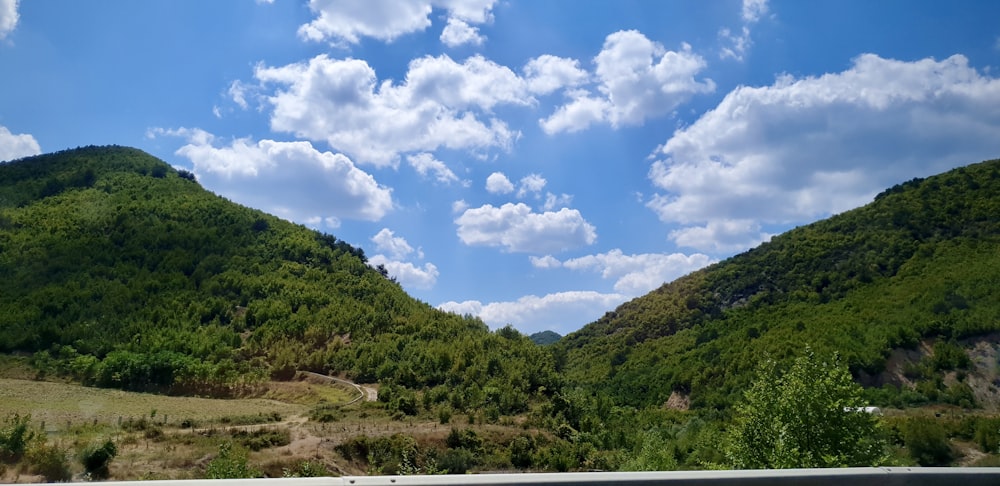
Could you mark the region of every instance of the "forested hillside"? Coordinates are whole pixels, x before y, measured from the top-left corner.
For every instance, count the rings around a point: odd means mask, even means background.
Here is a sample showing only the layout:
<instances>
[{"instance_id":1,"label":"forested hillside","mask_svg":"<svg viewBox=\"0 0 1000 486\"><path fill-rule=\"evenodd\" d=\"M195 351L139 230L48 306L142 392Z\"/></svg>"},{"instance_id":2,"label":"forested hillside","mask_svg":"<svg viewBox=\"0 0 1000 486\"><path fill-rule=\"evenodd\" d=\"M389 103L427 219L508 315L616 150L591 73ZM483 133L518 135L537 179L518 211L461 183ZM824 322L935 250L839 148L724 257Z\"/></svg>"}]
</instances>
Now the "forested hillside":
<instances>
[{"instance_id":1,"label":"forested hillside","mask_svg":"<svg viewBox=\"0 0 1000 486\"><path fill-rule=\"evenodd\" d=\"M511 328L492 334L480 320L441 312L410 297L382 271L368 266L363 251L340 240L233 203L203 190L191 175L137 150L119 147L87 147L0 164L0 349L0 353L28 353L39 372L66 375L87 384L133 390L224 395L238 393L269 377L289 377L297 370L342 373L358 381L384 383L384 396L403 412L412 412L413 390L425 390L430 404L448 401L456 410L484 406L496 414L524 412L531 396L556 380L551 356Z\"/></svg>"},{"instance_id":2,"label":"forested hillside","mask_svg":"<svg viewBox=\"0 0 1000 486\"><path fill-rule=\"evenodd\" d=\"M970 365L961 340L1000 330L1000 183L1000 162L995 159L922 180L918 178L884 191L869 205L787 232L754 249L687 276L625 304L554 345L568 381L614 397L616 401L638 406L663 405L670 396L689 398L692 407L726 407L739 399L765 356L781 360L801 354L805 344L822 353L840 352L856 377L873 377L883 370L892 349L910 349L933 342L934 357L907 370L907 377L915 382L915 387L888 386L867 392L873 400L899 405L938 401L971 404L973 395L964 383L944 383L941 372Z\"/></svg>"}]
</instances>

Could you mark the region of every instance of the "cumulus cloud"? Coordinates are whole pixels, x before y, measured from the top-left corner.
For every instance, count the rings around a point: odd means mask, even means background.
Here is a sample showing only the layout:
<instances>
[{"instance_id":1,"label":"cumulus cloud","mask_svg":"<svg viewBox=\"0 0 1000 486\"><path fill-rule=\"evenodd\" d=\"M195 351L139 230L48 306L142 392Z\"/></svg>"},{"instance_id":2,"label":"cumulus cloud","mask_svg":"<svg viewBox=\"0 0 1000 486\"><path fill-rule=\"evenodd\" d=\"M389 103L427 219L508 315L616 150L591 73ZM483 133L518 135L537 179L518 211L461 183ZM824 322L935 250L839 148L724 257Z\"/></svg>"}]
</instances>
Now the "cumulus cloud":
<instances>
[{"instance_id":1,"label":"cumulus cloud","mask_svg":"<svg viewBox=\"0 0 1000 486\"><path fill-rule=\"evenodd\" d=\"M518 192L517 196L522 198L530 194L538 195L547 183L546 179L537 174L530 174L520 180Z\"/></svg>"},{"instance_id":2,"label":"cumulus cloud","mask_svg":"<svg viewBox=\"0 0 1000 486\"><path fill-rule=\"evenodd\" d=\"M18 6L19 0L0 0L0 40L2 40L14 30L19 20Z\"/></svg>"},{"instance_id":3,"label":"cumulus cloud","mask_svg":"<svg viewBox=\"0 0 1000 486\"><path fill-rule=\"evenodd\" d=\"M543 206L543 210L549 211L559 207L565 207L572 203L573 196L564 193L564 194L557 195L550 192L546 194L546 197Z\"/></svg>"},{"instance_id":4,"label":"cumulus cloud","mask_svg":"<svg viewBox=\"0 0 1000 486\"><path fill-rule=\"evenodd\" d=\"M314 41L327 41L339 45L359 43L363 36L389 42L403 35L423 31L432 25L430 17L434 8L445 10L451 19L477 24L489 21L495 0L310 0L309 8L316 15L315 19L299 28L299 37Z\"/></svg>"},{"instance_id":5,"label":"cumulus cloud","mask_svg":"<svg viewBox=\"0 0 1000 486\"><path fill-rule=\"evenodd\" d=\"M393 208L391 189L379 185L371 175L359 169L345 155L318 151L308 142L282 142L270 140L254 141L248 138L233 139L228 143L203 130L182 128L174 130L151 130L150 136L167 135L184 137L188 143L175 152L193 163L195 172L204 186L232 200L299 222L328 221L336 222L342 219L377 221Z\"/></svg>"},{"instance_id":6,"label":"cumulus cloud","mask_svg":"<svg viewBox=\"0 0 1000 486\"><path fill-rule=\"evenodd\" d=\"M759 225L807 222L864 204L882 189L917 175L928 175L996 156L1000 149L1000 80L978 73L963 56L956 55L940 61L929 59L905 62L867 54L857 57L850 68L842 72L802 78L783 76L770 86L736 88L715 107L689 126L675 132L657 151L648 177L662 191L647 203L663 221L691 226L671 233L676 242L705 251L746 247L767 237Z\"/></svg>"},{"instance_id":7,"label":"cumulus cloud","mask_svg":"<svg viewBox=\"0 0 1000 486\"><path fill-rule=\"evenodd\" d=\"M492 194L508 194L514 191L514 186L510 180L508 179L506 175L500 172L495 172L487 177L485 189Z\"/></svg>"},{"instance_id":8,"label":"cumulus cloud","mask_svg":"<svg viewBox=\"0 0 1000 486\"><path fill-rule=\"evenodd\" d=\"M449 169L445 163L434 158L433 154L427 153L421 153L407 156L408 163L422 176L426 176L430 173L433 173L435 178L439 183L448 184L458 181L458 177Z\"/></svg>"},{"instance_id":9,"label":"cumulus cloud","mask_svg":"<svg viewBox=\"0 0 1000 486\"><path fill-rule=\"evenodd\" d=\"M445 45L454 48L465 44L482 45L486 38L478 33L478 28L471 26L463 20L453 17L448 20L447 26L443 29L440 39Z\"/></svg>"},{"instance_id":10,"label":"cumulus cloud","mask_svg":"<svg viewBox=\"0 0 1000 486\"><path fill-rule=\"evenodd\" d=\"M581 324L594 321L606 312L624 302L628 297L618 294L607 294L591 291L568 291L539 296L531 295L512 301L484 303L473 300L461 302L446 302L437 307L442 310L462 315L469 314L479 317L492 328L496 329L509 324L528 334L548 330L552 330L561 334L565 334L579 328Z\"/></svg>"},{"instance_id":11,"label":"cumulus cloud","mask_svg":"<svg viewBox=\"0 0 1000 486\"><path fill-rule=\"evenodd\" d=\"M668 237L679 246L700 249L717 253L727 253L734 252L758 245L768 240L773 236L763 231L760 224L752 220L728 220L724 219L709 221L705 226L693 226L671 231Z\"/></svg>"},{"instance_id":12,"label":"cumulus cloud","mask_svg":"<svg viewBox=\"0 0 1000 486\"><path fill-rule=\"evenodd\" d=\"M729 45L723 46L720 52L720 58L731 58L739 61L743 60L744 55L752 44L750 36L750 27L758 22L768 11L768 0L743 0L741 18L743 23L739 34L734 34L730 29L726 28L721 29L719 33L720 40Z\"/></svg>"},{"instance_id":13,"label":"cumulus cloud","mask_svg":"<svg viewBox=\"0 0 1000 486\"><path fill-rule=\"evenodd\" d=\"M561 261L557 259L550 255L546 255L542 257L530 256L529 260L534 268L547 269L558 268L562 265Z\"/></svg>"},{"instance_id":14,"label":"cumulus cloud","mask_svg":"<svg viewBox=\"0 0 1000 486\"><path fill-rule=\"evenodd\" d=\"M0 126L0 162L7 161L29 156L37 155L41 153L40 145L32 135L28 134L13 134L4 126Z\"/></svg>"},{"instance_id":15,"label":"cumulus cloud","mask_svg":"<svg viewBox=\"0 0 1000 486\"><path fill-rule=\"evenodd\" d=\"M422 268L410 262L392 260L383 255L379 254L369 258L369 264L375 267L382 265L390 276L394 278L405 288L428 289L433 288L439 275L437 267L431 263L425 263Z\"/></svg>"},{"instance_id":16,"label":"cumulus cloud","mask_svg":"<svg viewBox=\"0 0 1000 486\"><path fill-rule=\"evenodd\" d=\"M254 73L264 92L274 85L274 91L265 99L273 110L270 119L271 129L315 141L325 141L338 150L347 153L360 163L370 163L380 166L396 166L400 152L431 152L440 148L483 152L490 149L508 150L519 134L493 115L492 110L499 105L529 106L535 102L523 79L509 69L477 55L458 63L446 55L419 58L411 61L404 81L398 84L390 80L378 81L374 69L361 59L332 59L324 54L307 61L279 67L258 66Z\"/></svg>"},{"instance_id":17,"label":"cumulus cloud","mask_svg":"<svg viewBox=\"0 0 1000 486\"><path fill-rule=\"evenodd\" d=\"M369 264L373 267L381 266L405 288L429 289L435 285L439 272L436 266L430 263L426 263L421 267L411 262L405 261L409 257L414 255L418 258L423 258L423 252L415 249L402 237L396 236L393 231L388 228L384 228L371 238L377 251L382 253L369 257Z\"/></svg>"},{"instance_id":18,"label":"cumulus cloud","mask_svg":"<svg viewBox=\"0 0 1000 486\"><path fill-rule=\"evenodd\" d=\"M711 79L697 80L696 76L707 66L702 57L692 52L690 45L683 44L679 51L669 51L636 30L617 32L607 36L602 50L594 59L598 93L583 89L571 90L567 94L571 100L560 107L549 117L539 121L543 130L550 134L566 131L570 132L582 130L594 123L607 123L616 128L627 125L641 125L646 119L667 114L695 94L715 91L715 84Z\"/></svg>"},{"instance_id":19,"label":"cumulus cloud","mask_svg":"<svg viewBox=\"0 0 1000 486\"><path fill-rule=\"evenodd\" d=\"M585 70L580 68L578 60L549 55L542 55L529 61L523 69L526 81L530 90L538 94L548 94L561 89L575 87L585 83L590 76Z\"/></svg>"},{"instance_id":20,"label":"cumulus cloud","mask_svg":"<svg viewBox=\"0 0 1000 486\"><path fill-rule=\"evenodd\" d=\"M389 253L389 257L397 260L405 258L415 251L407 242L404 238L395 236L393 231L384 228L370 239L376 246L376 251Z\"/></svg>"},{"instance_id":21,"label":"cumulus cloud","mask_svg":"<svg viewBox=\"0 0 1000 486\"><path fill-rule=\"evenodd\" d=\"M464 245L479 246L501 247L507 251L542 254L562 251L594 243L597 237L596 229L584 219L578 210L564 208L555 212L534 213L530 207L522 203L515 204L507 203L498 208L488 204L477 208L466 209L455 221L458 226L457 234Z\"/></svg>"},{"instance_id":22,"label":"cumulus cloud","mask_svg":"<svg viewBox=\"0 0 1000 486\"><path fill-rule=\"evenodd\" d=\"M586 270L601 272L602 278L615 280L614 288L616 292L629 296L637 296L645 294L679 277L715 262L709 256L698 253L687 255L679 253L666 254L652 253L625 255L619 248L605 253L585 256L566 260L560 263L562 268L582 271ZM555 262L540 259L531 261L537 268L556 268Z\"/></svg>"}]
</instances>

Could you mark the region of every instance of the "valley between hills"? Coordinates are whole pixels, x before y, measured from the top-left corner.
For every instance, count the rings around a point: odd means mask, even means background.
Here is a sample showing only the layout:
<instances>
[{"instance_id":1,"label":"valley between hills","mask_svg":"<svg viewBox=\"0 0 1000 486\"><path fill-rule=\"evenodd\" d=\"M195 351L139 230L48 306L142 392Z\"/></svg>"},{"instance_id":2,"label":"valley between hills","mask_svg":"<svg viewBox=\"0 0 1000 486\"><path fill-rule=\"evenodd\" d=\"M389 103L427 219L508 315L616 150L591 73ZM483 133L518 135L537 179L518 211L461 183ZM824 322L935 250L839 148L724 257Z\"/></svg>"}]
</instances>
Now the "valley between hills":
<instances>
[{"instance_id":1,"label":"valley between hills","mask_svg":"<svg viewBox=\"0 0 1000 486\"><path fill-rule=\"evenodd\" d=\"M463 473L489 471L659 470L725 468L741 464L735 434L768 365L780 378L814 361L849 378L850 406L878 406L883 414L870 420L878 453L865 461L886 465L992 466L1000 463L1000 160L987 161L889 187L868 205L780 234L760 246L669 283L548 344L539 344L511 327L491 330L478 318L445 313L411 297L382 269L369 265L364 251L336 238L233 203L203 189L194 177L138 150L113 146L80 148L0 164L0 383L0 481L21 482L77 478L144 479L221 477ZM304 372L346 380L334 383Z\"/></svg>"}]
</instances>

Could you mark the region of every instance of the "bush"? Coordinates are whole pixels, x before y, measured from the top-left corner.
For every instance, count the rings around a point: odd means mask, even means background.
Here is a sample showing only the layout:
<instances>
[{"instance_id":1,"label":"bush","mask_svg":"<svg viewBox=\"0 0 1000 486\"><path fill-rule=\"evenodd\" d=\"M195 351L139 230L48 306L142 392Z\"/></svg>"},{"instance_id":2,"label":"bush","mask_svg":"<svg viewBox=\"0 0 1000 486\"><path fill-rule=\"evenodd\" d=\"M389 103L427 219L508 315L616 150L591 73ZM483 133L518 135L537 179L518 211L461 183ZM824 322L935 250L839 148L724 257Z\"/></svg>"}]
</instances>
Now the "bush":
<instances>
[{"instance_id":1,"label":"bush","mask_svg":"<svg viewBox=\"0 0 1000 486\"><path fill-rule=\"evenodd\" d=\"M953 458L953 452L947 438L945 428L932 418L913 418L903 423L901 427L902 438L911 458L922 466L936 466L947 465Z\"/></svg>"},{"instance_id":2,"label":"bush","mask_svg":"<svg viewBox=\"0 0 1000 486\"><path fill-rule=\"evenodd\" d=\"M248 464L247 453L245 449L238 448L234 448L232 443L227 441L219 445L219 454L207 465L206 476L209 479L243 478L252 478L260 476L260 471L252 467Z\"/></svg>"},{"instance_id":3,"label":"bush","mask_svg":"<svg viewBox=\"0 0 1000 486\"><path fill-rule=\"evenodd\" d=\"M118 451L116 445L110 439L99 445L93 445L84 449L81 455L81 462L87 474L94 479L105 479L109 477L109 465L112 459L116 456Z\"/></svg>"},{"instance_id":4,"label":"bush","mask_svg":"<svg viewBox=\"0 0 1000 486\"><path fill-rule=\"evenodd\" d=\"M469 451L465 449L450 449L441 454L438 458L437 466L449 474L466 474L471 468L475 466L475 456Z\"/></svg>"},{"instance_id":5,"label":"bush","mask_svg":"<svg viewBox=\"0 0 1000 486\"><path fill-rule=\"evenodd\" d=\"M24 416L15 413L6 417L0 427L0 461L13 462L20 460L27 450L30 443L35 437L35 433L30 426L30 415Z\"/></svg>"},{"instance_id":6,"label":"bush","mask_svg":"<svg viewBox=\"0 0 1000 486\"><path fill-rule=\"evenodd\" d=\"M39 444L28 451L25 457L29 472L41 475L45 478L47 482L61 482L68 481L73 477L69 467L69 462L66 450L55 445Z\"/></svg>"}]
</instances>

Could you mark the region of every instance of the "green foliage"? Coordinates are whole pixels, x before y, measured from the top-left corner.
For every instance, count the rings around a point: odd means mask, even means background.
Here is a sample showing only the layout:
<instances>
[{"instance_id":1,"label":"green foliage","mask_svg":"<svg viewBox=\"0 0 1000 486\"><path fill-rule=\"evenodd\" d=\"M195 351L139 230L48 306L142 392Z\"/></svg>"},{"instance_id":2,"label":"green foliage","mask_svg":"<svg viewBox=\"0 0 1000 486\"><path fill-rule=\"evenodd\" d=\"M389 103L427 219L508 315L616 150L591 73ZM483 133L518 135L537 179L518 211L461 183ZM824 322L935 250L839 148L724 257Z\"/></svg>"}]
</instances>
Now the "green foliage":
<instances>
[{"instance_id":1,"label":"green foliage","mask_svg":"<svg viewBox=\"0 0 1000 486\"><path fill-rule=\"evenodd\" d=\"M226 441L219 445L218 454L208 464L206 470L206 478L211 479L229 479L250 478L259 477L261 473L259 470L249 465L247 457L247 451L239 447L234 447L232 442Z\"/></svg>"},{"instance_id":2,"label":"green foliage","mask_svg":"<svg viewBox=\"0 0 1000 486\"><path fill-rule=\"evenodd\" d=\"M440 387L454 394L453 407L460 412L490 405L498 416L524 412L531 400L544 399L543 391L558 388L552 356L515 331L492 333L479 319L442 312L405 294L399 286L368 264L364 252L331 235L322 234L233 203L203 190L190 175L135 149L116 147L87 147L0 164L0 286L0 353L30 352L39 375L67 376L89 385L164 393L227 396L242 394L269 377L287 379L298 370L344 374L358 381L397 386L399 399L393 406L405 415L419 412L419 391Z\"/></svg>"},{"instance_id":3,"label":"green foliage","mask_svg":"<svg viewBox=\"0 0 1000 486\"><path fill-rule=\"evenodd\" d=\"M835 356L832 360L819 358L807 347L804 356L796 359L788 372L780 373L774 361L768 361L758 378L746 393L746 400L737 407L728 454L735 468L797 468L867 466L876 465L885 458L885 446L875 417L862 411L861 390Z\"/></svg>"},{"instance_id":4,"label":"green foliage","mask_svg":"<svg viewBox=\"0 0 1000 486\"><path fill-rule=\"evenodd\" d=\"M289 430L285 428L263 428L265 429L245 430L238 430L234 431L230 434L234 441L240 445L252 451L258 451L269 448L278 447L290 444L291 440L291 435Z\"/></svg>"},{"instance_id":5,"label":"green foliage","mask_svg":"<svg viewBox=\"0 0 1000 486\"><path fill-rule=\"evenodd\" d=\"M30 415L22 416L16 413L5 416L1 425L0 423L0 461L5 462L18 462L27 451L29 446L36 436L35 432L31 426L31 420Z\"/></svg>"},{"instance_id":6,"label":"green foliage","mask_svg":"<svg viewBox=\"0 0 1000 486\"><path fill-rule=\"evenodd\" d=\"M953 459L954 455L943 426L932 418L913 418L904 422L901 426L902 439L911 458L915 460L920 466L939 466L946 465Z\"/></svg>"},{"instance_id":7,"label":"green foliage","mask_svg":"<svg viewBox=\"0 0 1000 486\"><path fill-rule=\"evenodd\" d=\"M936 369L962 369L969 362L948 343L1000 330L1000 305L994 291L1000 272L1000 163L994 160L962 168L924 180L915 180L886 191L871 204L779 235L758 247L670 283L626 304L552 345L569 383L605 390L621 404L640 407L662 405L674 391L689 395L692 407L702 409L731 407L751 381L754 364L767 354L782 363L798 355L800 343L809 342L819 354L839 352L854 376L881 373L892 348L914 348L924 340L940 343ZM939 400L920 390L924 400ZM918 397L906 396L900 401L909 402Z\"/></svg>"},{"instance_id":8,"label":"green foliage","mask_svg":"<svg viewBox=\"0 0 1000 486\"><path fill-rule=\"evenodd\" d=\"M363 435L352 438L336 446L336 450L347 460L359 461L367 464L370 472L387 475L398 475L428 474L438 471L439 465L433 451L426 449L422 449L412 437L400 434L394 434L390 436L372 437Z\"/></svg>"},{"instance_id":9,"label":"green foliage","mask_svg":"<svg viewBox=\"0 0 1000 486\"><path fill-rule=\"evenodd\" d=\"M640 435L634 454L620 467L624 471L668 471L678 469L678 463L670 445L670 441L655 430L650 430Z\"/></svg>"},{"instance_id":10,"label":"green foliage","mask_svg":"<svg viewBox=\"0 0 1000 486\"><path fill-rule=\"evenodd\" d=\"M112 440L108 439L102 443L90 445L82 451L80 458L81 463L84 467L86 473L93 479L107 479L109 476L109 465L113 458L117 455L118 451L117 447Z\"/></svg>"},{"instance_id":11,"label":"green foliage","mask_svg":"<svg viewBox=\"0 0 1000 486\"><path fill-rule=\"evenodd\" d=\"M318 462L310 460L302 461L293 468L287 468L283 470L283 477L328 477L333 475L326 466Z\"/></svg>"},{"instance_id":12,"label":"green foliage","mask_svg":"<svg viewBox=\"0 0 1000 486\"><path fill-rule=\"evenodd\" d=\"M68 451L63 447L56 445L50 445L40 441L29 449L25 458L29 472L43 476L47 482L62 482L69 481L72 477L68 456Z\"/></svg>"},{"instance_id":13,"label":"green foliage","mask_svg":"<svg viewBox=\"0 0 1000 486\"><path fill-rule=\"evenodd\" d=\"M562 336L556 332L547 330L548 331L543 331L532 334L529 337L533 342L539 345L548 345L556 343Z\"/></svg>"}]
</instances>

